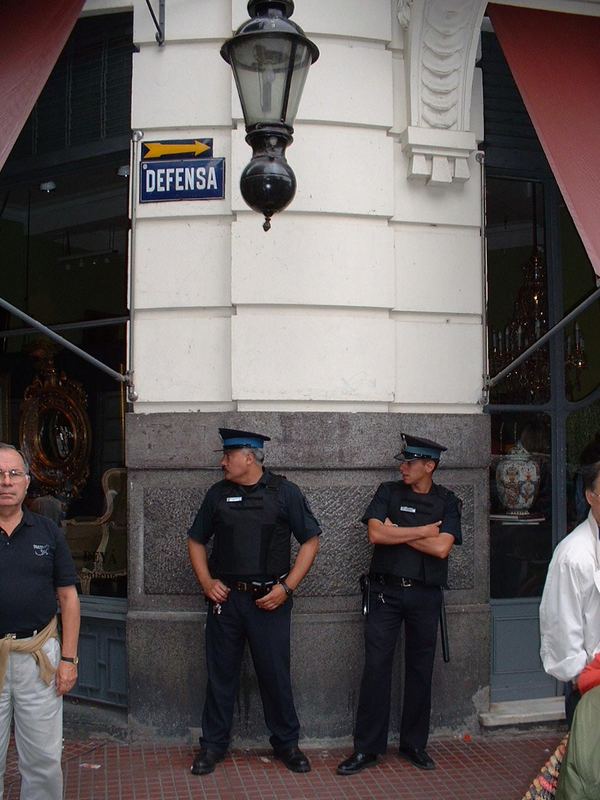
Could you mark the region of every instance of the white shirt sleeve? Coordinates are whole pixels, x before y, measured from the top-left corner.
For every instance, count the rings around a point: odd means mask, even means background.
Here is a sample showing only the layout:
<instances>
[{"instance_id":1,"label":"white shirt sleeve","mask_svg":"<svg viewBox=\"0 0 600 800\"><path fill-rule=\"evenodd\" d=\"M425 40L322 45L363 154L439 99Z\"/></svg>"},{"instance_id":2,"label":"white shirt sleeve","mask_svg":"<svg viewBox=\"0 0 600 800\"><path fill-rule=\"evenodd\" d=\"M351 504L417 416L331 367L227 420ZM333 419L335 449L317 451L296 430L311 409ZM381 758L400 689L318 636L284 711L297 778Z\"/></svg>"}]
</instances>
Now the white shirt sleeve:
<instances>
[{"instance_id":1,"label":"white shirt sleeve","mask_svg":"<svg viewBox=\"0 0 600 800\"><path fill-rule=\"evenodd\" d=\"M540 607L541 659L546 672L561 681L567 682L576 678L586 665L588 657L585 647L584 620L582 606L582 594L585 590L585 584L588 576L583 574L579 564L564 556L561 552L557 552L550 564Z\"/></svg>"}]
</instances>

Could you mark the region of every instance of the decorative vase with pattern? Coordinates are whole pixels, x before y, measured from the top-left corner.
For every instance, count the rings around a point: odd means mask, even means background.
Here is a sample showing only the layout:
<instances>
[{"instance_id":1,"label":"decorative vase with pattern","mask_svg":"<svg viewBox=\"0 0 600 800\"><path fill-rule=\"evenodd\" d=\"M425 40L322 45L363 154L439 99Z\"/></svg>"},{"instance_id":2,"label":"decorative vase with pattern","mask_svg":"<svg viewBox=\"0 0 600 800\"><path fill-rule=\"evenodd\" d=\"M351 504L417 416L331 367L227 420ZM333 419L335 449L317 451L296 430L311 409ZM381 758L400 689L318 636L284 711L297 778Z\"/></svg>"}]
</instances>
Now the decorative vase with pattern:
<instances>
[{"instance_id":1,"label":"decorative vase with pattern","mask_svg":"<svg viewBox=\"0 0 600 800\"><path fill-rule=\"evenodd\" d=\"M496 483L499 498L507 514L518 516L524 516L528 515L538 492L540 477L540 470L538 464L519 441L509 454L500 459L496 468Z\"/></svg>"}]
</instances>

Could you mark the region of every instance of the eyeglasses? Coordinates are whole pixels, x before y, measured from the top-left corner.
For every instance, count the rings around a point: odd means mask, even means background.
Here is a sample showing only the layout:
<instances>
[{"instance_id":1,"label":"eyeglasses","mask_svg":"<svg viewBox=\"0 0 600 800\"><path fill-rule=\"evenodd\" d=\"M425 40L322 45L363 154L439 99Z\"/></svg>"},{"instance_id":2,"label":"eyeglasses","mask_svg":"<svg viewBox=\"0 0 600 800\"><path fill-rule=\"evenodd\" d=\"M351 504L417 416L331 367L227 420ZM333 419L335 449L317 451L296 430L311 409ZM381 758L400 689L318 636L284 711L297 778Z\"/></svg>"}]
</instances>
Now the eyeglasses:
<instances>
[{"instance_id":1,"label":"eyeglasses","mask_svg":"<svg viewBox=\"0 0 600 800\"><path fill-rule=\"evenodd\" d=\"M598 498L600 498L600 494L590 489L591 490L588 490L590 493L591 494Z\"/></svg>"},{"instance_id":2,"label":"eyeglasses","mask_svg":"<svg viewBox=\"0 0 600 800\"><path fill-rule=\"evenodd\" d=\"M7 476L10 481L17 481L23 479L28 475L23 471L18 469L14 469L4 470L0 469L0 474L2 477Z\"/></svg>"}]
</instances>

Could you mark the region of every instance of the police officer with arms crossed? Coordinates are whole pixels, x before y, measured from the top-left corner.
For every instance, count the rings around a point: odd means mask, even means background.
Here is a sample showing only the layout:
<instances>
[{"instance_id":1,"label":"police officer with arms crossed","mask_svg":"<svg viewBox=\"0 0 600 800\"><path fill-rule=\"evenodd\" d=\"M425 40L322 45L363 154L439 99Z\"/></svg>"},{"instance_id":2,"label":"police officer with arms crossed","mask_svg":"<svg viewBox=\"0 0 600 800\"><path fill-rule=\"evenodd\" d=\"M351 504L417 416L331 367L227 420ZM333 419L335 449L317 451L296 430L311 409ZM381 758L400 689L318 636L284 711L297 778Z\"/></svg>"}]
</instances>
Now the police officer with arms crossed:
<instances>
[{"instance_id":1,"label":"police officer with arms crossed","mask_svg":"<svg viewBox=\"0 0 600 800\"><path fill-rule=\"evenodd\" d=\"M228 748L245 640L249 644L260 688L265 721L271 732L270 742L275 755L293 772L308 772L311 764L298 747L299 723L293 700L290 675L290 626L293 592L308 572L318 552L320 527L300 489L293 482L262 468L264 444L270 437L255 433L223 428L219 430L223 443L222 469L224 478L210 488L188 533L189 553L193 569L210 605L206 626L207 689L202 721L201 748L190 769L194 775L209 774L224 756ZM301 543L294 565L290 568L290 533ZM213 549L209 560L206 546L212 537Z\"/></svg>"},{"instance_id":2,"label":"police officer with arms crossed","mask_svg":"<svg viewBox=\"0 0 600 800\"><path fill-rule=\"evenodd\" d=\"M63 533L54 522L23 507L30 479L28 465L21 454L11 445L0 443L0 797L2 796L7 749L13 716L21 777L21 800L61 800L63 780L61 766L62 742L62 695L71 690L77 679L77 652L80 618L76 571ZM60 606L62 623L62 653L57 637L57 598Z\"/></svg>"},{"instance_id":3,"label":"police officer with arms crossed","mask_svg":"<svg viewBox=\"0 0 600 800\"><path fill-rule=\"evenodd\" d=\"M401 481L381 483L361 520L368 525L369 541L375 545L369 572L370 590L365 632L365 660L354 735L355 752L337 767L338 775L351 775L377 763L377 756L386 752L389 723L392 669L395 646L403 621L405 628L405 676L399 754L421 769L434 769L434 762L425 750L429 732L431 701L431 684L443 587L447 582L448 556L453 545L461 543L460 502L451 491L433 482L433 474L445 447L429 440L402 434L402 451L394 457L400 461Z\"/></svg>"}]
</instances>

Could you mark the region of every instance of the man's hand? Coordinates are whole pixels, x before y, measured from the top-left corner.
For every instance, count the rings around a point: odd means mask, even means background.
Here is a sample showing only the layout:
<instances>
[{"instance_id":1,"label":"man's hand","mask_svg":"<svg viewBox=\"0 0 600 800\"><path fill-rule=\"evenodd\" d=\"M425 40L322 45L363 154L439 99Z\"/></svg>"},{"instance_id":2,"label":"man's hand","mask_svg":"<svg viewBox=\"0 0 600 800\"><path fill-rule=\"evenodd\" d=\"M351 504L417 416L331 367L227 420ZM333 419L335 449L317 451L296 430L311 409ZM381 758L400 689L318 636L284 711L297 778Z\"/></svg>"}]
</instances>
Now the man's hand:
<instances>
[{"instance_id":1,"label":"man's hand","mask_svg":"<svg viewBox=\"0 0 600 800\"><path fill-rule=\"evenodd\" d=\"M279 584L275 584L271 591L263 597L256 600L256 605L263 610L268 611L273 611L285 603L288 597L288 596L284 588Z\"/></svg>"},{"instance_id":2,"label":"man's hand","mask_svg":"<svg viewBox=\"0 0 600 800\"><path fill-rule=\"evenodd\" d=\"M319 537L315 535L301 545L292 568L286 577L285 581L289 588L295 591L309 570L319 550ZM273 611L284 604L289 597L281 584L275 584L271 591L264 597L256 600L256 605L261 609L267 611Z\"/></svg>"},{"instance_id":3,"label":"man's hand","mask_svg":"<svg viewBox=\"0 0 600 800\"><path fill-rule=\"evenodd\" d=\"M192 567L204 594L208 599L217 604L221 604L227 601L230 589L219 580L212 577L208 568L208 561L206 547L190 538L188 538L188 548Z\"/></svg>"},{"instance_id":4,"label":"man's hand","mask_svg":"<svg viewBox=\"0 0 600 800\"><path fill-rule=\"evenodd\" d=\"M428 538L437 537L440 533L440 529L442 521L439 521L431 524L420 526L419 525L419 529L422 535L422 538Z\"/></svg>"},{"instance_id":5,"label":"man's hand","mask_svg":"<svg viewBox=\"0 0 600 800\"><path fill-rule=\"evenodd\" d=\"M69 692L74 686L77 680L78 673L77 666L74 664L60 660L58 665L55 678L57 695L63 695Z\"/></svg>"},{"instance_id":6,"label":"man's hand","mask_svg":"<svg viewBox=\"0 0 600 800\"><path fill-rule=\"evenodd\" d=\"M202 588L205 596L215 603L222 604L226 602L230 593L230 589L218 579L208 578L202 584Z\"/></svg>"}]
</instances>

